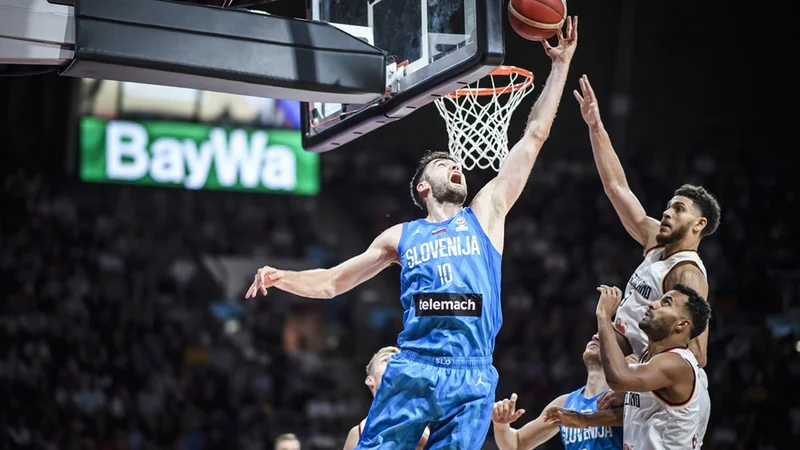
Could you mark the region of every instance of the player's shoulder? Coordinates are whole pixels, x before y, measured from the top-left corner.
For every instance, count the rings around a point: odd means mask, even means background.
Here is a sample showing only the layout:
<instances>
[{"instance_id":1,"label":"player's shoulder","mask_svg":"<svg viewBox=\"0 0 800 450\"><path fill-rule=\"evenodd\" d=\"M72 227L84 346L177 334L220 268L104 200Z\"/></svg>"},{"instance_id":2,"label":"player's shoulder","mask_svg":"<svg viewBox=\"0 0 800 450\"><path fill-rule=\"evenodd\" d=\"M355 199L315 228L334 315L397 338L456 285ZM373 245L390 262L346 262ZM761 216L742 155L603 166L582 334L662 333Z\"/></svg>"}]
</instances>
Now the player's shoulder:
<instances>
[{"instance_id":1,"label":"player's shoulder","mask_svg":"<svg viewBox=\"0 0 800 450\"><path fill-rule=\"evenodd\" d=\"M684 261L693 261L702 262L700 255L697 250L691 249L681 250L675 251L669 254L662 255L663 259L677 262Z\"/></svg>"},{"instance_id":2,"label":"player's shoulder","mask_svg":"<svg viewBox=\"0 0 800 450\"><path fill-rule=\"evenodd\" d=\"M664 277L662 284L663 291L671 289L678 284L682 284L700 292L705 297L708 293L708 286L707 274L704 267L699 259L689 258L674 261L669 271Z\"/></svg>"},{"instance_id":3,"label":"player's shoulder","mask_svg":"<svg viewBox=\"0 0 800 450\"><path fill-rule=\"evenodd\" d=\"M564 407L571 396L580 391L580 388L579 390L568 393L563 394L557 397L549 404L548 404L546 408L552 406Z\"/></svg>"},{"instance_id":4,"label":"player's shoulder","mask_svg":"<svg viewBox=\"0 0 800 450\"><path fill-rule=\"evenodd\" d=\"M663 254L664 250L664 246L659 244L654 245L649 245L644 248L643 255L644 259L659 259Z\"/></svg>"},{"instance_id":5,"label":"player's shoulder","mask_svg":"<svg viewBox=\"0 0 800 450\"><path fill-rule=\"evenodd\" d=\"M660 369L672 375L695 374L692 365L697 363L689 349L681 347L666 350L652 357L647 363L652 366L656 366Z\"/></svg>"},{"instance_id":6,"label":"player's shoulder","mask_svg":"<svg viewBox=\"0 0 800 450\"><path fill-rule=\"evenodd\" d=\"M354 449L357 445L360 437L362 426L361 422L360 424L353 426L350 430L348 434L344 445L342 450L350 450Z\"/></svg>"},{"instance_id":7,"label":"player's shoulder","mask_svg":"<svg viewBox=\"0 0 800 450\"><path fill-rule=\"evenodd\" d=\"M374 240L382 246L389 247L397 247L402 236L404 225L403 223L399 223L387 228Z\"/></svg>"},{"instance_id":8,"label":"player's shoulder","mask_svg":"<svg viewBox=\"0 0 800 450\"><path fill-rule=\"evenodd\" d=\"M405 224L406 223L398 223L388 228L384 231L384 234L388 233L390 234L401 233Z\"/></svg>"},{"instance_id":9,"label":"player's shoulder","mask_svg":"<svg viewBox=\"0 0 800 450\"><path fill-rule=\"evenodd\" d=\"M696 359L691 349L687 347L677 347L668 350L664 353L671 353L679 356L684 359L688 360L690 362L696 362Z\"/></svg>"},{"instance_id":10,"label":"player's shoulder","mask_svg":"<svg viewBox=\"0 0 800 450\"><path fill-rule=\"evenodd\" d=\"M350 430L348 434L348 437L353 436L360 437L361 430L362 428L362 424L360 423L358 424L353 426Z\"/></svg>"}]
</instances>

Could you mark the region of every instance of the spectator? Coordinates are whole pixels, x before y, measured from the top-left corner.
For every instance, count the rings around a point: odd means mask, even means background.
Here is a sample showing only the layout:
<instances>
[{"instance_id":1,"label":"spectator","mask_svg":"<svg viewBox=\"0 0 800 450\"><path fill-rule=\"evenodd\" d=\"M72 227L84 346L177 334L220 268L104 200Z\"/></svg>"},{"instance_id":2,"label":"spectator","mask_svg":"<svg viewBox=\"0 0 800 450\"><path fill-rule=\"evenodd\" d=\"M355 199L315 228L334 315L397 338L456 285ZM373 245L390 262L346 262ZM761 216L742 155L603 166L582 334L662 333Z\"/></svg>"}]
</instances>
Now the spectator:
<instances>
[{"instance_id":1,"label":"spectator","mask_svg":"<svg viewBox=\"0 0 800 450\"><path fill-rule=\"evenodd\" d=\"M298 438L294 434L290 433L286 433L281 435L276 438L275 443L275 450L301 450L301 444Z\"/></svg>"}]
</instances>

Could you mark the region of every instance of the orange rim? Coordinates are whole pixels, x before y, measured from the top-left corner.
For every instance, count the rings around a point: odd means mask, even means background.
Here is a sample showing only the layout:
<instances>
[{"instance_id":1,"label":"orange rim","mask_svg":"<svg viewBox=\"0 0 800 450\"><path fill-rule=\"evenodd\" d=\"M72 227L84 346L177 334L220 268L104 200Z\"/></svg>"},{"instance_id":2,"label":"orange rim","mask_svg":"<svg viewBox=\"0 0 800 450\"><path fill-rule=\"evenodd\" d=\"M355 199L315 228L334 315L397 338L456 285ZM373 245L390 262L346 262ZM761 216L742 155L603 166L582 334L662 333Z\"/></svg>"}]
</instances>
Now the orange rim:
<instances>
[{"instance_id":1,"label":"orange rim","mask_svg":"<svg viewBox=\"0 0 800 450\"><path fill-rule=\"evenodd\" d=\"M456 98L464 96L479 96L502 95L511 93L527 87L533 84L534 78L533 73L525 69L513 66L509 66L501 65L489 74L492 76L510 76L514 74L524 77L524 81L502 87L488 88L462 88L446 96L450 98Z\"/></svg>"}]
</instances>

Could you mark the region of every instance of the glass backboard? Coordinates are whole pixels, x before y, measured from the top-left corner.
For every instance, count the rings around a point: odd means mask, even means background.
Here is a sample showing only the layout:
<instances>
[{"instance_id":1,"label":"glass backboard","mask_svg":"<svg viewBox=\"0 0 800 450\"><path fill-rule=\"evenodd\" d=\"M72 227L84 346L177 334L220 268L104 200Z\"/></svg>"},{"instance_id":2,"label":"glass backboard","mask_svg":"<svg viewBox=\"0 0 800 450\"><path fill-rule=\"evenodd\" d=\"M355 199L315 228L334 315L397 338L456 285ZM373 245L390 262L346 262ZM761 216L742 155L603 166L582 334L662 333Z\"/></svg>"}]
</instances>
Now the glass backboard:
<instances>
[{"instance_id":1,"label":"glass backboard","mask_svg":"<svg viewBox=\"0 0 800 450\"><path fill-rule=\"evenodd\" d=\"M345 32L361 39L385 52L387 68L387 91L384 97L370 104L348 104L313 102L301 104L304 148L319 152L331 150L387 123L401 118L436 99L485 76L503 62L502 0L311 0L310 19L327 22Z\"/></svg>"}]
</instances>

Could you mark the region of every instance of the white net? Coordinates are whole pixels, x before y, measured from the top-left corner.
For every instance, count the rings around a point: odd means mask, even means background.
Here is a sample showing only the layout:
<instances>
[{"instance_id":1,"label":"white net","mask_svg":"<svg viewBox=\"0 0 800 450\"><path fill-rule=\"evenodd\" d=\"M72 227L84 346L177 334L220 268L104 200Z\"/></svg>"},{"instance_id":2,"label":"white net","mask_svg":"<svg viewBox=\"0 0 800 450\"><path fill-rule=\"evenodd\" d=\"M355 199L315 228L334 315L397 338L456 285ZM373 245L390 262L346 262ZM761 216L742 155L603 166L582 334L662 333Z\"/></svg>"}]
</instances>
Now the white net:
<instances>
[{"instance_id":1,"label":"white net","mask_svg":"<svg viewBox=\"0 0 800 450\"><path fill-rule=\"evenodd\" d=\"M465 170L493 168L497 172L508 152L508 128L511 115L524 97L534 90L533 76L525 70L516 71L512 68L506 67L497 70L488 77L478 81L474 86L462 89L450 95L438 98L435 102L440 114L445 121L449 139L449 151L461 164ZM507 84L499 84L506 78ZM480 86L482 81L485 87Z\"/></svg>"}]
</instances>

